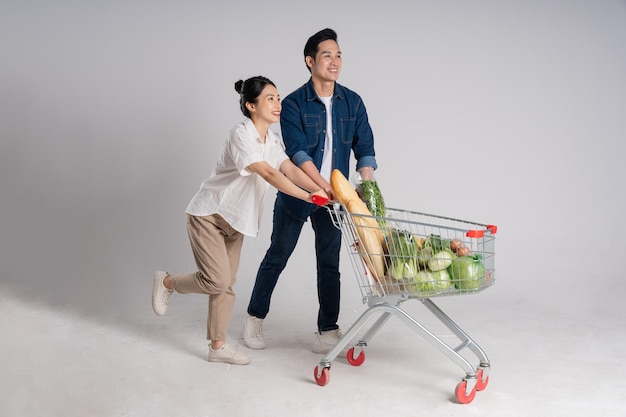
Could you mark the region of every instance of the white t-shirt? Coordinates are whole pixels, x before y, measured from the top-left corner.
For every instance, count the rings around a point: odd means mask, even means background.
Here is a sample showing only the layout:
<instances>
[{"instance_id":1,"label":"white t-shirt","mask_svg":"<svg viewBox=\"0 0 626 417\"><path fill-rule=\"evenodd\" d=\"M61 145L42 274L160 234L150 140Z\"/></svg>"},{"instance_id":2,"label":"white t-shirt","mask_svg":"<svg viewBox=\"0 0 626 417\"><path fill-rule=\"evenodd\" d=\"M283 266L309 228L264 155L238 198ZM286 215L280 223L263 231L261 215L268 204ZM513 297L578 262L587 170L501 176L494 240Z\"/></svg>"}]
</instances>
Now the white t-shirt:
<instances>
[{"instance_id":1,"label":"white t-shirt","mask_svg":"<svg viewBox=\"0 0 626 417\"><path fill-rule=\"evenodd\" d=\"M218 214L226 220L233 228L245 235L256 237L259 229L263 206L263 199L270 184L261 177L245 168L255 162L265 161L277 170L288 157L284 150L284 146L281 138L276 132L268 131L265 144L261 139L254 125L250 119L246 119L231 130L229 137L225 142L215 168L210 177L203 181L199 190L192 199L185 212L195 216L205 216L213 214Z\"/></svg>"},{"instance_id":2,"label":"white t-shirt","mask_svg":"<svg viewBox=\"0 0 626 417\"><path fill-rule=\"evenodd\" d=\"M320 169L320 174L326 181L330 182L330 177L333 166L333 148L332 143L333 139L332 132L332 97L319 97L326 106L326 130L324 152L322 162Z\"/></svg>"}]
</instances>

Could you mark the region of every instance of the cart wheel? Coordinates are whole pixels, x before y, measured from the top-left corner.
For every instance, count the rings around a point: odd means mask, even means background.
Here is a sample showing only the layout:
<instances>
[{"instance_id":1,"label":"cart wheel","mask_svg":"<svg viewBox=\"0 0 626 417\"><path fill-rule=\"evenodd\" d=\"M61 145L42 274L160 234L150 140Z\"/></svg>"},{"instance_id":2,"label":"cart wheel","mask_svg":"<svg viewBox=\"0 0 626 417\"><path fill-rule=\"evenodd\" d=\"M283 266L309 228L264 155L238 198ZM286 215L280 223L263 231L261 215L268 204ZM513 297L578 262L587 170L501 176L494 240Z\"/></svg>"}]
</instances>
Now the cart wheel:
<instances>
[{"instance_id":1,"label":"cart wheel","mask_svg":"<svg viewBox=\"0 0 626 417\"><path fill-rule=\"evenodd\" d=\"M478 369L476 373L477 380L476 387L476 391L480 391L484 390L487 386L489 382L489 378L488 374L484 381L483 380L483 369Z\"/></svg>"},{"instance_id":2,"label":"cart wheel","mask_svg":"<svg viewBox=\"0 0 626 417\"><path fill-rule=\"evenodd\" d=\"M355 348L353 347L348 350L348 351L346 356L347 360L350 364L354 366L358 366L362 365L365 359L365 354L363 350L360 351L359 355L355 358L354 359L354 354Z\"/></svg>"},{"instance_id":3,"label":"cart wheel","mask_svg":"<svg viewBox=\"0 0 626 417\"><path fill-rule=\"evenodd\" d=\"M317 384L321 386L324 386L328 384L330 379L329 368L323 368L321 374L318 378L318 367L316 366L314 370L314 377Z\"/></svg>"},{"instance_id":4,"label":"cart wheel","mask_svg":"<svg viewBox=\"0 0 626 417\"><path fill-rule=\"evenodd\" d=\"M468 396L466 393L466 388L467 382L463 379L456 387L455 391L455 395L458 401L462 404L468 404L472 402L475 397L476 389L472 390Z\"/></svg>"}]
</instances>

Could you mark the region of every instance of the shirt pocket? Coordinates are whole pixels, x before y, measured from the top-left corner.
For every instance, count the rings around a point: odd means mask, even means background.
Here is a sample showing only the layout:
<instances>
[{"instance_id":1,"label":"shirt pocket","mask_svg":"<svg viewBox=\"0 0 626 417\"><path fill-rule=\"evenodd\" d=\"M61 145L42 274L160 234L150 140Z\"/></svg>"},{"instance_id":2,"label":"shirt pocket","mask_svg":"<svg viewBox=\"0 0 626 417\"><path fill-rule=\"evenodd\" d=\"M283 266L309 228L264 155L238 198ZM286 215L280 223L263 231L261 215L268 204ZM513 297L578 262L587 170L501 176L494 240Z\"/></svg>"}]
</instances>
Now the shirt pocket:
<instances>
[{"instance_id":1,"label":"shirt pocket","mask_svg":"<svg viewBox=\"0 0 626 417\"><path fill-rule=\"evenodd\" d=\"M306 136L308 142L308 146L313 147L318 144L320 132L322 131L321 120L321 116L317 114L310 115L306 114L304 116L304 132Z\"/></svg>"},{"instance_id":2,"label":"shirt pocket","mask_svg":"<svg viewBox=\"0 0 626 417\"><path fill-rule=\"evenodd\" d=\"M356 127L356 123L357 117L341 117L340 120L340 139L343 144L348 144L352 143L355 133Z\"/></svg>"}]
</instances>

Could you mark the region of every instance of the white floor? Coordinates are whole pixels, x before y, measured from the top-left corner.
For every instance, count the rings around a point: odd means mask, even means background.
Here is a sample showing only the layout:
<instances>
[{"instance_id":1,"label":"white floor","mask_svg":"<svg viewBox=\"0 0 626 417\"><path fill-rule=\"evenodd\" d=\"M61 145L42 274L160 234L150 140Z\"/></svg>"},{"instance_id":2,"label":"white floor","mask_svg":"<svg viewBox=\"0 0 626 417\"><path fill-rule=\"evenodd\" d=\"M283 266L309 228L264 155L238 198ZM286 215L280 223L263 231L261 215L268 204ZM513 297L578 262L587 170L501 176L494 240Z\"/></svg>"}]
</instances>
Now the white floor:
<instances>
[{"instance_id":1,"label":"white floor","mask_svg":"<svg viewBox=\"0 0 626 417\"><path fill-rule=\"evenodd\" d=\"M442 298L433 300L484 348L492 364L490 383L469 405L460 405L454 400L454 389L465 373L398 319L392 318L366 349L366 361L361 367L351 367L343 357L333 360L329 385L320 388L313 379L313 371L320 357L309 351L316 314L314 296L303 291L288 295L277 290L272 312L266 321L269 347L263 351L246 350L254 361L248 366L232 366L206 362L205 323L206 300L202 296L174 294L166 317L156 317L149 305L150 277L146 276L145 293L137 295L137 309L102 315L96 305L93 310L46 302L44 296L26 295L17 286L0 285L0 357L3 365L0 375L0 413L3 417L48 416L78 417L165 416L377 416L392 412L396 416L595 416L622 416L626 398L623 371L626 319L602 309L580 306L551 308L549 303L531 305L521 297L503 303L497 285L477 295ZM357 294L344 296L341 324L346 330L366 308ZM404 303L405 310L433 331L438 331L437 322L417 300ZM232 341L236 341L244 315L246 296L242 288L231 327ZM440 338L451 342L451 336L442 331ZM344 284L346 292L353 294L351 284Z\"/></svg>"}]
</instances>

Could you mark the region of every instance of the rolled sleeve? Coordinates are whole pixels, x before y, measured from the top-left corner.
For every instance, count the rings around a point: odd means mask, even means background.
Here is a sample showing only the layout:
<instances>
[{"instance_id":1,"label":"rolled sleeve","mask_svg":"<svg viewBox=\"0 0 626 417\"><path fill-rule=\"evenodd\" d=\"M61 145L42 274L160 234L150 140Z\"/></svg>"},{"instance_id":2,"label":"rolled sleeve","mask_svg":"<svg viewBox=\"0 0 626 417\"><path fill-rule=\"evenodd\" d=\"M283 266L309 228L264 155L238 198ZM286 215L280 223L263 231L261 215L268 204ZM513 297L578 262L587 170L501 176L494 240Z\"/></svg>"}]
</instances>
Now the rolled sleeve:
<instances>
[{"instance_id":1,"label":"rolled sleeve","mask_svg":"<svg viewBox=\"0 0 626 417\"><path fill-rule=\"evenodd\" d=\"M296 166L301 167L305 162L310 161L314 163L313 159L308 154L307 152L303 151L298 151L291 158L293 162Z\"/></svg>"},{"instance_id":2,"label":"rolled sleeve","mask_svg":"<svg viewBox=\"0 0 626 417\"><path fill-rule=\"evenodd\" d=\"M375 171L377 168L377 164L376 160L374 156L363 156L357 161L356 168L357 171L362 168L365 167L372 167Z\"/></svg>"}]
</instances>

